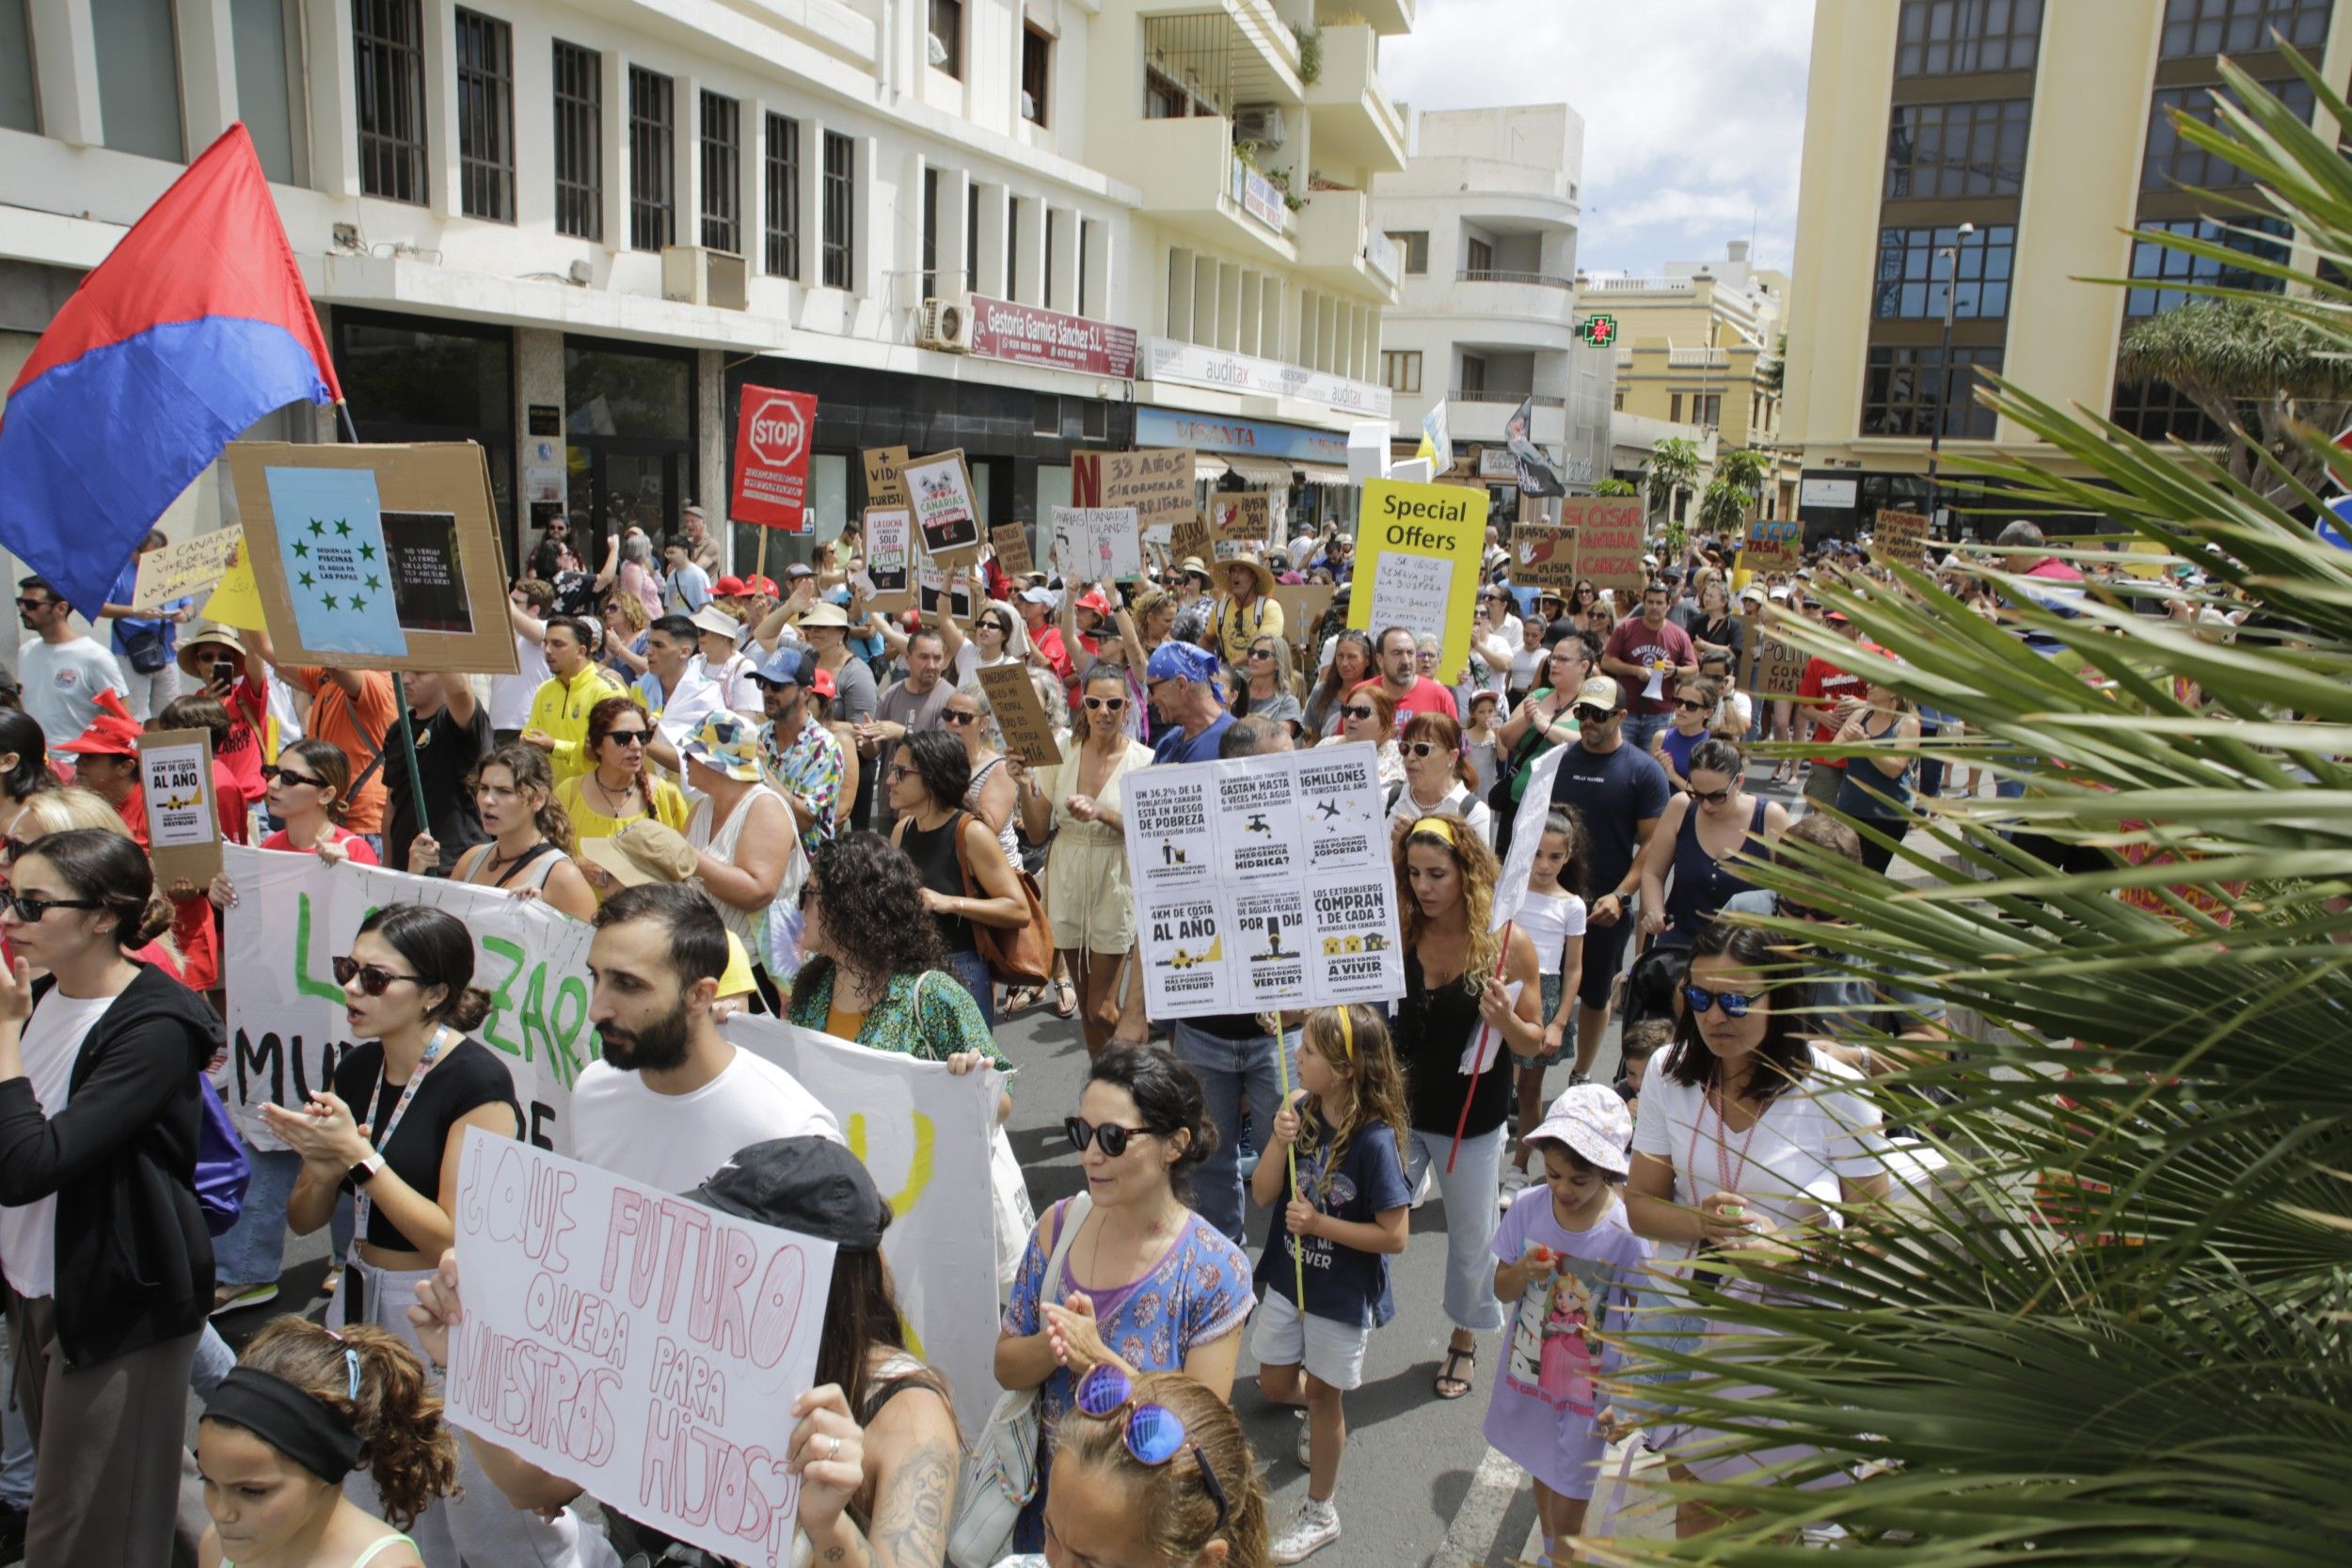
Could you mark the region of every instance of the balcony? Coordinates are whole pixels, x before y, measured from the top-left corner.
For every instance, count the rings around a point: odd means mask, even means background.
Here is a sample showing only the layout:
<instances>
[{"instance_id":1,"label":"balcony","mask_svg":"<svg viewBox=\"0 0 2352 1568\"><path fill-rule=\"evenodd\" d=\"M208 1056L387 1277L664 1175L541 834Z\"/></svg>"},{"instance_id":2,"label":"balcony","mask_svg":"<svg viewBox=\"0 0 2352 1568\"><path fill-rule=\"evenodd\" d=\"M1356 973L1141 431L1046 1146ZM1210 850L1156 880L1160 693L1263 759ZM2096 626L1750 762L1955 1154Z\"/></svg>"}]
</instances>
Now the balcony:
<instances>
[{"instance_id":1,"label":"balcony","mask_svg":"<svg viewBox=\"0 0 2352 1568\"><path fill-rule=\"evenodd\" d=\"M1670 347L1668 351L1668 368L1675 369L1722 370L1729 368L1730 358L1729 353L1726 349L1698 347L1694 348Z\"/></svg>"},{"instance_id":2,"label":"balcony","mask_svg":"<svg viewBox=\"0 0 2352 1568\"><path fill-rule=\"evenodd\" d=\"M1324 189L1313 192L1297 216L1296 242L1300 267L1343 293L1392 306L1397 300L1395 278L1401 263L1394 245L1373 221L1370 198L1360 191Z\"/></svg>"},{"instance_id":3,"label":"balcony","mask_svg":"<svg viewBox=\"0 0 2352 1568\"><path fill-rule=\"evenodd\" d=\"M1296 39L1267 0L1224 0L1222 5L1195 0L1142 0L1137 8L1144 42L1148 99L1155 94L1189 106L1177 112L1198 115L1205 113L1231 119L1245 105L1301 106L1304 101Z\"/></svg>"},{"instance_id":4,"label":"balcony","mask_svg":"<svg viewBox=\"0 0 2352 1568\"><path fill-rule=\"evenodd\" d=\"M1322 24L1334 18L1343 18L1349 22L1362 22L1382 36L1393 37L1409 33L1414 25L1416 0L1320 0L1315 8L1317 24Z\"/></svg>"},{"instance_id":5,"label":"balcony","mask_svg":"<svg viewBox=\"0 0 2352 1568\"><path fill-rule=\"evenodd\" d=\"M1469 443L1501 444L1504 438L1503 427L1529 393L1457 388L1448 395L1448 434L1456 444ZM1565 399L1557 396L1533 396L1533 436L1537 444L1556 455L1566 438L1567 421Z\"/></svg>"},{"instance_id":6,"label":"balcony","mask_svg":"<svg viewBox=\"0 0 2352 1568\"><path fill-rule=\"evenodd\" d=\"M1289 235L1295 220L1276 189L1233 155L1231 123L1211 115L1176 119L1131 120L1094 141L1094 166L1102 171L1134 185L1141 192L1141 209L1153 219L1219 250L1240 249L1260 259L1295 266L1298 253Z\"/></svg>"},{"instance_id":7,"label":"balcony","mask_svg":"<svg viewBox=\"0 0 2352 1568\"><path fill-rule=\"evenodd\" d=\"M1487 341L1556 352L1573 348L1576 295L1567 279L1545 274L1487 269L1463 269L1449 289L1439 279L1414 285L1410 308L1431 306L1456 324L1454 334L1458 341Z\"/></svg>"},{"instance_id":8,"label":"balcony","mask_svg":"<svg viewBox=\"0 0 2352 1568\"><path fill-rule=\"evenodd\" d=\"M1378 36L1371 24L1359 24L1324 25L1319 32L1323 64L1317 80L1304 88L1308 109L1314 117L1313 147L1316 158L1325 165L1343 164L1373 172L1400 173L1405 167L1406 128L1376 71Z\"/></svg>"}]
</instances>

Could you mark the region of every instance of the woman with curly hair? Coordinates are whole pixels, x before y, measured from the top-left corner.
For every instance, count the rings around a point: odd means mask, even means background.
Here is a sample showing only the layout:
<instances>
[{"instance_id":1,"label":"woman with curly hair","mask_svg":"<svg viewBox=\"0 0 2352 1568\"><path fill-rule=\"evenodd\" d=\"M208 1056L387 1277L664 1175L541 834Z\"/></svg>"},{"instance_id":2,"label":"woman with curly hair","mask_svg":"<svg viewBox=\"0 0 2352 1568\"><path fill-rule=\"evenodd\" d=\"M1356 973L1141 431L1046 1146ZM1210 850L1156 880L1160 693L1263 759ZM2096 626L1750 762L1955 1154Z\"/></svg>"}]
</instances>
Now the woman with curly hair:
<instances>
[{"instance_id":1,"label":"woman with curly hair","mask_svg":"<svg viewBox=\"0 0 2352 1568\"><path fill-rule=\"evenodd\" d=\"M598 905L596 892L574 857L578 846L569 816L554 798L554 780L545 754L519 741L497 749L476 765L469 780L481 822L492 838L461 855L451 875L453 880L502 889L518 897L534 898L577 920L593 921ZM421 834L411 851L421 864L438 855L438 845Z\"/></svg>"},{"instance_id":2,"label":"woman with curly hair","mask_svg":"<svg viewBox=\"0 0 2352 1568\"><path fill-rule=\"evenodd\" d=\"M1324 661L1322 676L1305 707L1304 727L1311 743L1337 733L1344 694L1377 673L1377 659L1371 638L1364 631L1349 629L1338 633Z\"/></svg>"},{"instance_id":3,"label":"woman with curly hair","mask_svg":"<svg viewBox=\"0 0 2352 1568\"><path fill-rule=\"evenodd\" d=\"M1444 1307L1454 1330L1433 1391L1439 1400L1459 1400L1473 1386L1456 1368L1475 1366L1478 1333L1499 1330L1504 1319L1491 1290L1491 1257L1505 1127L1512 1111L1516 1066L1539 1055L1544 1046L1539 964L1531 940L1517 929L1490 930L1489 918L1500 868L1493 853L1467 824L1448 815L1420 817L1400 842L1395 857L1406 988L1392 1029L1397 1056L1406 1069L1411 1130L1406 1148L1407 1180L1416 1187L1428 1172L1445 1206L1448 1256ZM1483 1071L1466 1076L1458 1068L1474 1037L1484 1039Z\"/></svg>"},{"instance_id":4,"label":"woman with curly hair","mask_svg":"<svg viewBox=\"0 0 2352 1568\"><path fill-rule=\"evenodd\" d=\"M423 1559L404 1529L457 1485L457 1444L420 1358L399 1337L381 1329L355 1324L336 1335L300 1316L286 1315L262 1327L208 1402L199 1426L196 1452L210 1525L198 1553L206 1568L421 1568ZM383 1513L376 1518L345 1494L346 1477L363 1475Z\"/></svg>"}]
</instances>

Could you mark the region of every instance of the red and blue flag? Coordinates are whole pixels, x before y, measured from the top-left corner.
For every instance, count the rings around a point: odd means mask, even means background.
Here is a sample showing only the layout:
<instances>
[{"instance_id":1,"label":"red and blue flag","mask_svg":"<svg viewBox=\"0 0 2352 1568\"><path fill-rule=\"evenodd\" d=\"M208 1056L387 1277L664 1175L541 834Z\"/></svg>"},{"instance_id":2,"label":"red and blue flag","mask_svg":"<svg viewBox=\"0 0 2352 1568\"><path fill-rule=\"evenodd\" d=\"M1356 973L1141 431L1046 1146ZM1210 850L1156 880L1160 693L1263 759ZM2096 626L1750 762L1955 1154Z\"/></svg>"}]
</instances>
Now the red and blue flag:
<instances>
[{"instance_id":1,"label":"red and blue flag","mask_svg":"<svg viewBox=\"0 0 2352 1568\"><path fill-rule=\"evenodd\" d=\"M250 137L239 123L213 143L132 228L61 309L11 388L0 424L0 541L85 614L93 614L164 510L244 429L286 404L341 402L341 387Z\"/></svg>"}]
</instances>

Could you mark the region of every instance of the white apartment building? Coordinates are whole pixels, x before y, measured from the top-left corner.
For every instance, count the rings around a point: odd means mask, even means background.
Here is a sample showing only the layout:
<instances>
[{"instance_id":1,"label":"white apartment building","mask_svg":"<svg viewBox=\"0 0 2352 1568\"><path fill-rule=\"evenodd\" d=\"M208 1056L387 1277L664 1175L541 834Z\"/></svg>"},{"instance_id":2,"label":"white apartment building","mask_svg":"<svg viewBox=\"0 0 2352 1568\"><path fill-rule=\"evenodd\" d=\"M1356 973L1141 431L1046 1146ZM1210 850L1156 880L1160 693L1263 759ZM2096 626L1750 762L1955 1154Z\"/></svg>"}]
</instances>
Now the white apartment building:
<instances>
[{"instance_id":1,"label":"white apartment building","mask_svg":"<svg viewBox=\"0 0 2352 1568\"><path fill-rule=\"evenodd\" d=\"M1378 221L1402 257L1402 298L1387 320L1381 376L1394 396L1393 430L1400 451L1415 446L1425 413L1443 401L1458 466L1487 479L1507 515L1518 509L1502 427L1523 400L1533 399L1534 439L1561 468L1572 494L1587 492L1606 475L1614 355L1583 348L1575 336L1578 218L1583 129L1581 118L1565 103L1419 114L1413 152L1403 173L1381 176L1375 186Z\"/></svg>"},{"instance_id":2,"label":"white apartment building","mask_svg":"<svg viewBox=\"0 0 2352 1568\"><path fill-rule=\"evenodd\" d=\"M864 501L861 448L964 449L992 522L1032 521L1070 496L1070 453L1082 447L1184 443L1201 451L1203 482L1284 486L1310 511L1353 506L1343 481L1346 428L1389 411L1376 360L1394 270L1364 195L1374 175L1402 166L1403 123L1377 79L1378 43L1411 27L1411 0L0 0L0 379L11 379L68 293L192 157L240 119L252 133L364 440L475 439L486 448L502 520L518 550L556 510L591 534L626 520L666 531L690 500L723 513L736 404L746 382L815 393L814 537L851 526ZM211 475L179 503L167 526L209 527L219 501ZM294 408L256 433L328 439L321 416ZM776 538L771 568L807 546ZM754 531L729 531L747 570Z\"/></svg>"}]
</instances>

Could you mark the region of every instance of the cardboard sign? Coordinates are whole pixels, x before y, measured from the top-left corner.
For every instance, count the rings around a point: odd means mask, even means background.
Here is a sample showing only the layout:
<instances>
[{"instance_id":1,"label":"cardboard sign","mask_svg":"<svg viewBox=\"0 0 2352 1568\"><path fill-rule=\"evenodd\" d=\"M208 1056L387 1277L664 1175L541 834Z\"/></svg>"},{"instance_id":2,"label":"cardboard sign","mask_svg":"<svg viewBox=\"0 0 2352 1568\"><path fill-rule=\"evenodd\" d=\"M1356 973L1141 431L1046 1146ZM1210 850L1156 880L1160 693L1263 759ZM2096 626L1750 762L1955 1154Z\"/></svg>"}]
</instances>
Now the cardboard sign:
<instances>
[{"instance_id":1,"label":"cardboard sign","mask_svg":"<svg viewBox=\"0 0 2352 1568\"><path fill-rule=\"evenodd\" d=\"M1515 587L1555 590L1565 595L1572 592L1577 577L1578 531L1522 522L1513 532L1511 543L1515 562L1510 580Z\"/></svg>"},{"instance_id":2,"label":"cardboard sign","mask_svg":"<svg viewBox=\"0 0 2352 1568\"><path fill-rule=\"evenodd\" d=\"M1168 546L1171 563L1180 563L1186 559L1199 558L1205 562L1213 553L1213 532L1205 517L1196 511L1187 519L1171 527Z\"/></svg>"},{"instance_id":3,"label":"cardboard sign","mask_svg":"<svg viewBox=\"0 0 2352 1568\"><path fill-rule=\"evenodd\" d=\"M304 445L239 441L226 449L233 492L267 627L283 665L516 674L518 665L504 594L505 577L485 452L475 443Z\"/></svg>"},{"instance_id":4,"label":"cardboard sign","mask_svg":"<svg viewBox=\"0 0 2352 1568\"><path fill-rule=\"evenodd\" d=\"M1883 565L1899 564L1924 570L1927 541L1931 526L1929 517L1919 515L1883 509L1876 514L1871 553L1874 562Z\"/></svg>"},{"instance_id":5,"label":"cardboard sign","mask_svg":"<svg viewBox=\"0 0 2352 1568\"><path fill-rule=\"evenodd\" d=\"M1456 681L1467 665L1489 499L1484 489L1375 479L1363 486L1348 625L1377 637L1387 628L1400 626L1417 637L1434 635L1439 642L1438 668L1442 681Z\"/></svg>"},{"instance_id":6,"label":"cardboard sign","mask_svg":"<svg viewBox=\"0 0 2352 1568\"><path fill-rule=\"evenodd\" d=\"M1786 698L1797 696L1809 657L1803 651L1770 635L1761 625L1750 621L1750 640L1758 648L1752 664L1753 673L1749 688L1751 695L1759 698Z\"/></svg>"},{"instance_id":7,"label":"cardboard sign","mask_svg":"<svg viewBox=\"0 0 2352 1568\"><path fill-rule=\"evenodd\" d=\"M901 474L911 499L921 543L927 554L941 566L950 568L976 559L985 531L961 449L908 461Z\"/></svg>"},{"instance_id":8,"label":"cardboard sign","mask_svg":"<svg viewBox=\"0 0 2352 1568\"><path fill-rule=\"evenodd\" d=\"M222 855L217 797L214 785L210 732L205 730L148 731L138 741L142 798L157 885L165 888L182 877L202 888L221 868Z\"/></svg>"},{"instance_id":9,"label":"cardboard sign","mask_svg":"<svg viewBox=\"0 0 2352 1568\"><path fill-rule=\"evenodd\" d=\"M1034 769L1058 766L1063 756L1052 725L1041 703L1025 664L1005 664L981 668L977 674L993 710L1006 751Z\"/></svg>"},{"instance_id":10,"label":"cardboard sign","mask_svg":"<svg viewBox=\"0 0 2352 1568\"><path fill-rule=\"evenodd\" d=\"M1154 1019L1388 1001L1405 992L1386 810L1374 749L1363 742L1232 761L1152 768L1124 779L1126 847L1135 882L1147 1004Z\"/></svg>"},{"instance_id":11,"label":"cardboard sign","mask_svg":"<svg viewBox=\"0 0 2352 1568\"><path fill-rule=\"evenodd\" d=\"M1066 583L1132 582L1141 578L1143 568L1137 513L1134 507L1055 507L1050 511L1054 536L1051 560Z\"/></svg>"},{"instance_id":12,"label":"cardboard sign","mask_svg":"<svg viewBox=\"0 0 2352 1568\"><path fill-rule=\"evenodd\" d=\"M1149 542L1170 543L1172 529L1190 518L1197 507L1195 452L1190 449L1149 449L1131 451L1082 451L1073 454L1073 503L1084 507L1133 507L1142 537Z\"/></svg>"},{"instance_id":13,"label":"cardboard sign","mask_svg":"<svg viewBox=\"0 0 2352 1568\"><path fill-rule=\"evenodd\" d=\"M813 1386L834 1257L834 1243L744 1219L475 1127L462 1143L454 1231L467 1312L451 1333L443 1391L448 1419L567 1480L643 1523L734 1561L790 1562L801 1481L786 1465L778 1415Z\"/></svg>"},{"instance_id":14,"label":"cardboard sign","mask_svg":"<svg viewBox=\"0 0 2352 1568\"><path fill-rule=\"evenodd\" d=\"M1617 605L1637 604L1651 574L1641 564L1645 549L1645 527L1642 504L1638 498L1576 498L1562 502L1562 523L1577 530L1577 578L1591 578L1601 592L1614 591Z\"/></svg>"},{"instance_id":15,"label":"cardboard sign","mask_svg":"<svg viewBox=\"0 0 2352 1568\"><path fill-rule=\"evenodd\" d=\"M866 482L866 502L869 507L910 507L911 499L904 482L903 471L909 460L909 450L903 446L863 450L862 454Z\"/></svg>"},{"instance_id":16,"label":"cardboard sign","mask_svg":"<svg viewBox=\"0 0 2352 1568\"><path fill-rule=\"evenodd\" d=\"M198 597L219 583L234 563L244 537L242 527L231 526L141 555L131 608L157 612L176 600Z\"/></svg>"},{"instance_id":17,"label":"cardboard sign","mask_svg":"<svg viewBox=\"0 0 2352 1568\"><path fill-rule=\"evenodd\" d=\"M869 506L863 515L863 552L867 574L875 589L875 607L886 610L903 609L911 602L914 570L913 513L902 506Z\"/></svg>"},{"instance_id":18,"label":"cardboard sign","mask_svg":"<svg viewBox=\"0 0 2352 1568\"><path fill-rule=\"evenodd\" d=\"M1218 543L1263 543L1270 537L1271 515L1268 498L1264 492L1243 492L1213 496L1210 510L1213 536Z\"/></svg>"},{"instance_id":19,"label":"cardboard sign","mask_svg":"<svg viewBox=\"0 0 2352 1568\"><path fill-rule=\"evenodd\" d=\"M1749 523L1740 563L1751 573L1791 572L1801 564L1803 525L1799 520L1756 518Z\"/></svg>"},{"instance_id":20,"label":"cardboard sign","mask_svg":"<svg viewBox=\"0 0 2352 1568\"><path fill-rule=\"evenodd\" d=\"M817 407L816 396L749 385L741 388L735 454L735 481L730 508L731 520L799 533L808 531L807 477Z\"/></svg>"},{"instance_id":21,"label":"cardboard sign","mask_svg":"<svg viewBox=\"0 0 2352 1568\"><path fill-rule=\"evenodd\" d=\"M1336 586L1329 584L1278 584L1270 595L1281 608L1292 643L1302 649L1312 647L1315 631L1336 594Z\"/></svg>"},{"instance_id":22,"label":"cardboard sign","mask_svg":"<svg viewBox=\"0 0 2352 1568\"><path fill-rule=\"evenodd\" d=\"M1028 529L1025 525L1014 524L990 529L990 539L999 566L1009 576L1015 578L1026 577L1035 571Z\"/></svg>"}]
</instances>

